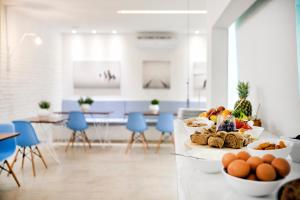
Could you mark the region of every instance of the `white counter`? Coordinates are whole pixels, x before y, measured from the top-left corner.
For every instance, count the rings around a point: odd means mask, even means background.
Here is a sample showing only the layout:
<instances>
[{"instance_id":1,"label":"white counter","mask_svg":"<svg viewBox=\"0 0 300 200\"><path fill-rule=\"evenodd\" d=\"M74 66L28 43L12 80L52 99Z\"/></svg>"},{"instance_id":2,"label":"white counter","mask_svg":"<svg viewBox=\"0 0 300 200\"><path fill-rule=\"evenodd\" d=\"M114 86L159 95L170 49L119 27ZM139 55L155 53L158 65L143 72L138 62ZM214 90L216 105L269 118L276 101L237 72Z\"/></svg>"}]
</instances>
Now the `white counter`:
<instances>
[{"instance_id":1,"label":"white counter","mask_svg":"<svg viewBox=\"0 0 300 200\"><path fill-rule=\"evenodd\" d=\"M177 165L178 189L178 200L203 200L207 199L212 200L246 200L263 199L272 200L276 199L276 192L271 195L267 197L261 198L257 198L246 196L235 191L228 185L225 179L221 173L213 174L207 174L200 171L194 166L192 164L191 158L185 158L177 155L176 160ZM176 120L174 124L175 129L174 133L175 137L175 145L176 153L182 154L186 154L188 149L183 143L190 137L185 133L182 120ZM300 177L300 164L292 163L292 169L290 174L286 177L285 182Z\"/></svg>"}]
</instances>

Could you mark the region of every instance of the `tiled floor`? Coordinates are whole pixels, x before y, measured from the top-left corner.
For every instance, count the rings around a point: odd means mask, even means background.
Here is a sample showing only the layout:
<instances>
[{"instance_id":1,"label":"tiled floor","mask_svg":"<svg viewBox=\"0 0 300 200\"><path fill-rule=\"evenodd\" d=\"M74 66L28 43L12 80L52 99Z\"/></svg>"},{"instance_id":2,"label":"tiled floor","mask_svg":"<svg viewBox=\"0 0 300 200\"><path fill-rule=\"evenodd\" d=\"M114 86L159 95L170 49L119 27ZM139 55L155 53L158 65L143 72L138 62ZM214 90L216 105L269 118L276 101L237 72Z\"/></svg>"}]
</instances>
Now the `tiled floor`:
<instances>
[{"instance_id":1,"label":"tiled floor","mask_svg":"<svg viewBox=\"0 0 300 200\"><path fill-rule=\"evenodd\" d=\"M45 155L49 165L49 169L44 169L42 163L37 160L37 177L32 177L31 165L26 159L24 171L20 169L20 159L14 168L22 185L20 189L17 188L11 177L7 177L3 172L0 177L0 200L58 200L99 200L111 200L175 200L177 196L176 172L175 157L169 154L174 150L171 145L162 146L160 154L155 154L155 147L151 145L147 154L144 154L141 146L135 146L130 154L126 155L124 153L125 145L113 145L113 147L105 148L99 146L95 146L90 150L84 152L83 147L74 147L65 154L63 146L57 147L57 151L63 164L57 165L46 153Z\"/></svg>"}]
</instances>

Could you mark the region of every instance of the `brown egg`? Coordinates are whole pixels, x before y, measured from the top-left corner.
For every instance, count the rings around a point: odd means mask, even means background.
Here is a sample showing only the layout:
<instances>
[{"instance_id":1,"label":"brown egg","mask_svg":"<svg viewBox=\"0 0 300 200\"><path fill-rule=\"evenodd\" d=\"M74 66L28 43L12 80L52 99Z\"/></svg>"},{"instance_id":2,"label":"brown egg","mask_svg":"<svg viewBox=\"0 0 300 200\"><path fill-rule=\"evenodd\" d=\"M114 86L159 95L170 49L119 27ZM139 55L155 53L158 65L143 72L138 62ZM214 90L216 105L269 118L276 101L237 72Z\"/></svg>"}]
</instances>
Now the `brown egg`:
<instances>
[{"instance_id":1,"label":"brown egg","mask_svg":"<svg viewBox=\"0 0 300 200\"><path fill-rule=\"evenodd\" d=\"M263 161L260 157L254 156L250 157L247 161L247 162L250 166L251 170L255 171L258 165L263 163Z\"/></svg>"},{"instance_id":2,"label":"brown egg","mask_svg":"<svg viewBox=\"0 0 300 200\"><path fill-rule=\"evenodd\" d=\"M250 158L250 154L248 152L244 151L240 151L237 155L238 159L242 159L242 160L246 161Z\"/></svg>"},{"instance_id":3,"label":"brown egg","mask_svg":"<svg viewBox=\"0 0 300 200\"><path fill-rule=\"evenodd\" d=\"M278 174L282 177L284 177L288 175L290 171L290 166L287 160L283 158L276 158L272 161L271 165L272 163L272 165L275 169Z\"/></svg>"},{"instance_id":4,"label":"brown egg","mask_svg":"<svg viewBox=\"0 0 300 200\"><path fill-rule=\"evenodd\" d=\"M222 159L222 163L225 169L228 167L228 166L232 161L237 159L237 156L235 154L231 153L226 153L223 157Z\"/></svg>"},{"instance_id":5,"label":"brown egg","mask_svg":"<svg viewBox=\"0 0 300 200\"><path fill-rule=\"evenodd\" d=\"M250 167L248 163L246 161L242 160L235 160L231 162L228 166L228 174L232 175L233 176L242 178L247 177L250 171Z\"/></svg>"},{"instance_id":6,"label":"brown egg","mask_svg":"<svg viewBox=\"0 0 300 200\"><path fill-rule=\"evenodd\" d=\"M276 179L276 172L273 166L269 164L265 163L263 163L259 165L256 169L256 175L259 180L264 181L272 181Z\"/></svg>"},{"instance_id":7,"label":"brown egg","mask_svg":"<svg viewBox=\"0 0 300 200\"><path fill-rule=\"evenodd\" d=\"M276 158L271 154L265 154L262 158L263 162L271 164L271 162Z\"/></svg>"},{"instance_id":8,"label":"brown egg","mask_svg":"<svg viewBox=\"0 0 300 200\"><path fill-rule=\"evenodd\" d=\"M257 180L257 178L255 174L251 174L246 178L249 180Z\"/></svg>"}]
</instances>

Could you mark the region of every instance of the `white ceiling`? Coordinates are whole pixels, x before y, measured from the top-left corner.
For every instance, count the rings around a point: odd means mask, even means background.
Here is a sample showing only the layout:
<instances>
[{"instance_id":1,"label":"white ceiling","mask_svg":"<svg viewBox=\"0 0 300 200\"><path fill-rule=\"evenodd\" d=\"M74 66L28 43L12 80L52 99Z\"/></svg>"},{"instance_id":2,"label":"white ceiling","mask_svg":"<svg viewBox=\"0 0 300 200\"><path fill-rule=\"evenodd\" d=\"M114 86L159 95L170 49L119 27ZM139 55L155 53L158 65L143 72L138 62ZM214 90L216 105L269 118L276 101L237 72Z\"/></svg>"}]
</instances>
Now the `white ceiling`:
<instances>
[{"instance_id":1,"label":"white ceiling","mask_svg":"<svg viewBox=\"0 0 300 200\"><path fill-rule=\"evenodd\" d=\"M79 27L79 31L90 31L91 29L95 29L100 32L111 32L111 30L116 30L119 32L155 31L187 32L188 26L190 32L197 30L202 32L206 32L206 15L180 15L123 15L115 13L118 10L186 10L206 10L205 1L207 0L5 0L4 4L8 6L8 12L12 9L25 13L43 21L43 22L55 25L62 31L70 31L73 26Z\"/></svg>"}]
</instances>

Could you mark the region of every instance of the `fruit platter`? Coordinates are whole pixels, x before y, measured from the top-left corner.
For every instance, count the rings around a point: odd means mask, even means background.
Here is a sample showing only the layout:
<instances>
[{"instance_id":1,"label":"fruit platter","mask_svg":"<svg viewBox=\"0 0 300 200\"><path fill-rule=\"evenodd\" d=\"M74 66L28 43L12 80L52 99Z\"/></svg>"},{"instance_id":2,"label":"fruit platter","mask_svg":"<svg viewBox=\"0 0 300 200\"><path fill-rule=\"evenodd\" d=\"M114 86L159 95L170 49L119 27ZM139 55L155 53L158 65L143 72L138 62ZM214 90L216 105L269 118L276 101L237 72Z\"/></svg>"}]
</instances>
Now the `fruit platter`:
<instances>
[{"instance_id":1,"label":"fruit platter","mask_svg":"<svg viewBox=\"0 0 300 200\"><path fill-rule=\"evenodd\" d=\"M244 133L256 139L258 139L264 130L263 127L254 126L254 123L257 121L256 117L252 117L252 107L251 102L247 99L249 91L249 84L245 82L239 82L237 89L238 89L239 100L235 104L233 110L226 108L223 106L219 106L214 108L210 108L209 110L198 115L201 118L206 118L209 120L214 122L217 127L217 131L234 132L238 132L242 134Z\"/></svg>"}]
</instances>

